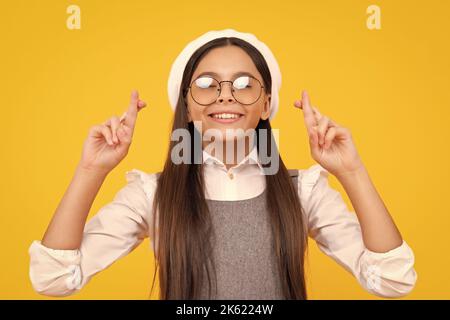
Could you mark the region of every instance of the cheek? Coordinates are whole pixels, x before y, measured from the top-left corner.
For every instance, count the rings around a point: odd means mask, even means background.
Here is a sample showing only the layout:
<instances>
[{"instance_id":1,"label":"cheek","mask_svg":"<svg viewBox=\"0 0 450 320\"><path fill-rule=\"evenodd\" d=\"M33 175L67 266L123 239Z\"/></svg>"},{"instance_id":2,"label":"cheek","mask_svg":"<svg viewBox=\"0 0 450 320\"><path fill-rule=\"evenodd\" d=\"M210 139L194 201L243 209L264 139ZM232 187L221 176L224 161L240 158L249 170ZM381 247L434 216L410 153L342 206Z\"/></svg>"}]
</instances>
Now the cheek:
<instances>
[{"instance_id":1,"label":"cheek","mask_svg":"<svg viewBox=\"0 0 450 320\"><path fill-rule=\"evenodd\" d=\"M254 106L254 108L249 109L249 112L247 113L245 121L248 128L256 128L256 127L260 120L263 109L263 105L256 105L258 106Z\"/></svg>"},{"instance_id":2,"label":"cheek","mask_svg":"<svg viewBox=\"0 0 450 320\"><path fill-rule=\"evenodd\" d=\"M243 124L242 124L245 128L243 129L255 129L260 119L260 117L258 113L255 113L251 112L253 113L248 113L244 119Z\"/></svg>"},{"instance_id":3,"label":"cheek","mask_svg":"<svg viewBox=\"0 0 450 320\"><path fill-rule=\"evenodd\" d=\"M188 108L189 114L191 121L203 121L203 109L199 106L195 104L194 104L190 101L188 101Z\"/></svg>"},{"instance_id":4,"label":"cheek","mask_svg":"<svg viewBox=\"0 0 450 320\"><path fill-rule=\"evenodd\" d=\"M202 114L199 110L195 108L191 108L190 110L189 108L189 112L191 119L191 120L196 121L201 121L202 119Z\"/></svg>"}]
</instances>

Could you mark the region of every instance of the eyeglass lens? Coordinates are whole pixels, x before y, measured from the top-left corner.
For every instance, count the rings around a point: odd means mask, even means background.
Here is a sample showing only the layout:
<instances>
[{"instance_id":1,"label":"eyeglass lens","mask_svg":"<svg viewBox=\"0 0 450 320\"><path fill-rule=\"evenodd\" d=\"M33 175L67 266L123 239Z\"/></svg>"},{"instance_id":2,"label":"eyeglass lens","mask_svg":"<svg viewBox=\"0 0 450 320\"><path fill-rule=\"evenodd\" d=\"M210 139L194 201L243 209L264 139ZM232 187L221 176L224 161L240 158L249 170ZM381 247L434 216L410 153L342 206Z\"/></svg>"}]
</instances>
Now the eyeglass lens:
<instances>
[{"instance_id":1,"label":"eyeglass lens","mask_svg":"<svg viewBox=\"0 0 450 320\"><path fill-rule=\"evenodd\" d=\"M249 76L240 76L233 81L231 86L232 94L237 101L242 104L252 104L258 100L262 89L261 85L257 79ZM199 104L206 105L213 103L219 96L221 90L220 83L215 79L209 76L202 76L193 81L191 88L191 93L194 100Z\"/></svg>"}]
</instances>

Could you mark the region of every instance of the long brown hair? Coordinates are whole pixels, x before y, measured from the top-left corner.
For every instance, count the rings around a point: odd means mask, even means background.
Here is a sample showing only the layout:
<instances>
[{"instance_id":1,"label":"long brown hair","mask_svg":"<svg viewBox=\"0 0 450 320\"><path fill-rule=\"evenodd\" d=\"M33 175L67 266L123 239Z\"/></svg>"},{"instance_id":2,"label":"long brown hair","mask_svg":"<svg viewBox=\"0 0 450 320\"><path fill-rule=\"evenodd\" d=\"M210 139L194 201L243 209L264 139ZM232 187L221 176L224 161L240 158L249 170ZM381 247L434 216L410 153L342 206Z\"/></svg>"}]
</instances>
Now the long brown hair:
<instances>
[{"instance_id":1,"label":"long brown hair","mask_svg":"<svg viewBox=\"0 0 450 320\"><path fill-rule=\"evenodd\" d=\"M210 292L212 284L216 285L215 270L211 255L212 250L209 239L212 229L210 213L204 193L205 185L201 161L193 159L202 155L190 152L191 163L174 164L171 160L171 150L177 143L171 140L164 168L159 175L153 203L153 232L156 250L155 255L156 266L152 287L152 292L157 271L159 269L160 299L198 299L202 287L206 285L203 280L206 272ZM275 247L281 279L283 294L286 299L307 299L304 264L307 248L307 231L301 210L300 200L288 171L276 149L279 160L279 169L276 174L266 175L267 200ZM191 150L197 150L193 147L194 135L199 134L192 122L188 122L187 107L185 98L190 81L195 70L202 57L211 49L231 45L238 46L247 52L262 76L266 93L270 93L271 83L270 72L264 58L258 50L250 44L238 38L224 37L210 41L198 49L191 57L184 70L179 96L173 120L172 131L181 128L187 129L191 134ZM255 130L266 129L268 136L266 149L269 153L273 136L269 119L260 120ZM259 143L256 135L256 144L259 151ZM211 267L214 271L214 276L211 276Z\"/></svg>"}]
</instances>

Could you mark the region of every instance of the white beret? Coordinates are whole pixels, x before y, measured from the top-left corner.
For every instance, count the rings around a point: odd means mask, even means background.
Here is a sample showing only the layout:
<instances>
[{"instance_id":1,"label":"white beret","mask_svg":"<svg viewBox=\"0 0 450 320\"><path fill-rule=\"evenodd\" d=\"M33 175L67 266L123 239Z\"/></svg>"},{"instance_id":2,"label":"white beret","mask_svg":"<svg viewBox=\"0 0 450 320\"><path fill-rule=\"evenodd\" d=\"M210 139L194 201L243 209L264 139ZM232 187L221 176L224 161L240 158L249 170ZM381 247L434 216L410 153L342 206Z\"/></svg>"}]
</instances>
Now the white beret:
<instances>
[{"instance_id":1,"label":"white beret","mask_svg":"<svg viewBox=\"0 0 450 320\"><path fill-rule=\"evenodd\" d=\"M224 37L236 37L248 42L256 48L263 56L268 66L271 76L272 83L271 92L271 111L269 119L272 119L275 115L278 109L279 101L279 90L281 86L281 73L277 61L268 46L256 38L253 34L240 32L228 28L228 29L208 31L199 37L188 43L172 64L168 80L168 94L170 103L173 110L175 110L179 95L182 78L186 64L194 52L203 45L214 39Z\"/></svg>"}]
</instances>

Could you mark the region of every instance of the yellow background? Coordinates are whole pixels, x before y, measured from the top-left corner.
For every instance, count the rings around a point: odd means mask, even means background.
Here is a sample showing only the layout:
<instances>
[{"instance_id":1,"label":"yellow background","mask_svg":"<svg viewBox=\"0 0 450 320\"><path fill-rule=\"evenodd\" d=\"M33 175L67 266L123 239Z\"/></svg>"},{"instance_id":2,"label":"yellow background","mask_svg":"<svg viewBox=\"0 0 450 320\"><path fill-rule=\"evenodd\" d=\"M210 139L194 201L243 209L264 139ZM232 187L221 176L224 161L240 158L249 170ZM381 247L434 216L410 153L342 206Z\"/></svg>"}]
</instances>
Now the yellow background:
<instances>
[{"instance_id":1,"label":"yellow background","mask_svg":"<svg viewBox=\"0 0 450 320\"><path fill-rule=\"evenodd\" d=\"M176 56L188 42L208 30L230 28L253 33L272 49L280 64L283 80L280 96L280 110L271 125L280 129L280 149L288 168L306 168L315 163L310 156L308 142L301 111L291 105L303 89L309 90L313 104L338 123L351 129L356 144L374 182L405 239L415 252L418 277L416 288L406 299L450 299L449 211L449 116L450 112L449 59L450 2L445 0L409 1L374 1L357 0L331 1L245 1L241 2L195 1L3 1L0 7L1 57L1 161L2 173L0 210L1 214L1 245L0 299L47 299L33 292L28 276L29 261L28 248L32 241L41 238L74 173L89 127L126 110L130 91L136 87L149 106L140 113L130 154L107 178L94 203L89 218L105 205L126 182L125 171L136 168L149 172L161 170L167 148L172 112L169 105L166 88L169 69ZM148 239L134 251L94 277L80 293L67 299L93 299L102 298L147 299L153 273L153 256ZM308 284L310 299L380 299L363 290L350 274L319 250L311 240ZM368 30L366 26L366 7L375 3L381 7L381 30ZM81 7L81 30L68 30L66 9L72 3ZM350 208L350 202L337 180L332 175L329 182L341 192Z\"/></svg>"}]
</instances>

